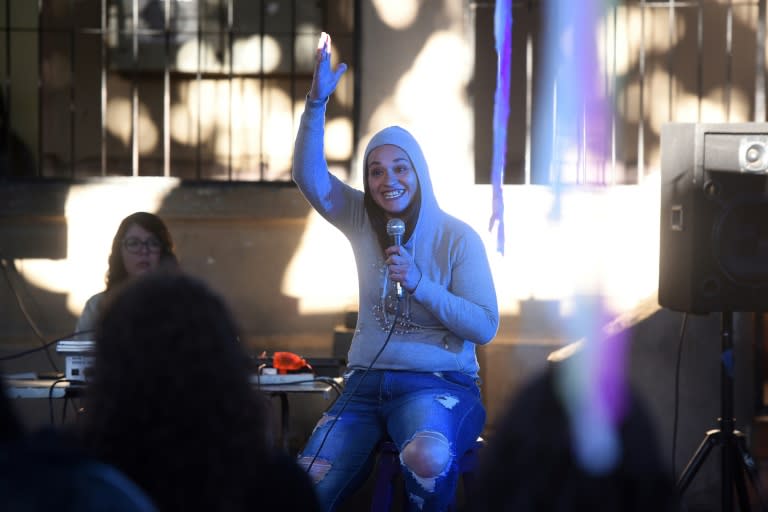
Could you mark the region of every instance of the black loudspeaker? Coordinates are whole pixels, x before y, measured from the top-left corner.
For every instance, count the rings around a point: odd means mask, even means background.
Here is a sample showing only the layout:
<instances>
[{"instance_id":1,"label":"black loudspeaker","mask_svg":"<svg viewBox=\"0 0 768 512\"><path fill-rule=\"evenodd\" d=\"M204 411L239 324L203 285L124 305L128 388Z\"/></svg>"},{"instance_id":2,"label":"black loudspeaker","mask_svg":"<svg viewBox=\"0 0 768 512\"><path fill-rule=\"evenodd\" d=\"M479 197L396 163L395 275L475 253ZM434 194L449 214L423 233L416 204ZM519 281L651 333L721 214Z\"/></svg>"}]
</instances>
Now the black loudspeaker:
<instances>
[{"instance_id":1,"label":"black loudspeaker","mask_svg":"<svg viewBox=\"0 0 768 512\"><path fill-rule=\"evenodd\" d=\"M729 123L725 124L669 123L662 126L661 141L661 189L660 246L658 301L662 307L689 313L730 312L768 312L768 123Z\"/></svg>"}]
</instances>

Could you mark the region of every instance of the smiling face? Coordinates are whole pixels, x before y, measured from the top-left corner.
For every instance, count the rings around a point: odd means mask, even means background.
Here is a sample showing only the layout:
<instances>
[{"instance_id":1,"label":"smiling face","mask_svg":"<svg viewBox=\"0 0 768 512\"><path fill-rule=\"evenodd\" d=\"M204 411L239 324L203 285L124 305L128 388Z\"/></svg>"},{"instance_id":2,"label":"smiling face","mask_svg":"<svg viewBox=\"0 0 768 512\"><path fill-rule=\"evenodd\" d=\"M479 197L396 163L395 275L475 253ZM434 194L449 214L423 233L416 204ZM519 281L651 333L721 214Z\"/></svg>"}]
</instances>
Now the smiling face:
<instances>
[{"instance_id":1,"label":"smiling face","mask_svg":"<svg viewBox=\"0 0 768 512\"><path fill-rule=\"evenodd\" d=\"M132 224L126 231L121 244L122 257L126 272L130 277L134 277L156 269L159 267L162 250L162 244L153 234L137 224Z\"/></svg>"},{"instance_id":2,"label":"smiling face","mask_svg":"<svg viewBox=\"0 0 768 512\"><path fill-rule=\"evenodd\" d=\"M418 178L407 154L399 147L392 145L382 145L372 150L368 155L366 169L368 189L373 201L383 209L388 218L395 216L403 212L417 196L418 186Z\"/></svg>"}]
</instances>

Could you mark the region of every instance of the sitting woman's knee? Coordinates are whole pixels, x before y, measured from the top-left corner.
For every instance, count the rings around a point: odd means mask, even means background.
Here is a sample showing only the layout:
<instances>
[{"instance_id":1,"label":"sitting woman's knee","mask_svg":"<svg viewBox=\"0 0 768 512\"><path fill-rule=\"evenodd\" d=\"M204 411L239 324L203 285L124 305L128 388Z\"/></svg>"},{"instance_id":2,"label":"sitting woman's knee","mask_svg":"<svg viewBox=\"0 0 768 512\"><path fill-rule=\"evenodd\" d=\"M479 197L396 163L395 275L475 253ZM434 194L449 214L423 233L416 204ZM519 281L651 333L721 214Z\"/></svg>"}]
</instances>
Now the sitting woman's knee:
<instances>
[{"instance_id":1,"label":"sitting woman's knee","mask_svg":"<svg viewBox=\"0 0 768 512\"><path fill-rule=\"evenodd\" d=\"M401 458L402 463L416 475L423 478L432 478L437 476L444 472L450 462L451 456L450 446L447 439L443 434L436 432L425 431L415 434L413 437L402 449Z\"/></svg>"}]
</instances>

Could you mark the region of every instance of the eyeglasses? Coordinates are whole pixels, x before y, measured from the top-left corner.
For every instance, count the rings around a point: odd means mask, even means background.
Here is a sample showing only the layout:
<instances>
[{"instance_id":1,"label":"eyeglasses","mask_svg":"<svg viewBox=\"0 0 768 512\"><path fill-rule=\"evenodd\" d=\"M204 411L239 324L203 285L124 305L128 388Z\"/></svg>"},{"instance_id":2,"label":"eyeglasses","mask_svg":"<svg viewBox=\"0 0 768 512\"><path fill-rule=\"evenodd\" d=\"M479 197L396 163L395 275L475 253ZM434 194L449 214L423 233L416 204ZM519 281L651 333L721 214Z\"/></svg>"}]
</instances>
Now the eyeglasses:
<instances>
[{"instance_id":1,"label":"eyeglasses","mask_svg":"<svg viewBox=\"0 0 768 512\"><path fill-rule=\"evenodd\" d=\"M130 237L123 240L122 243L123 247L130 253L134 254L138 254L142 252L142 248L144 248L150 253L160 253L163 248L162 244L157 239L151 238L143 241L137 238Z\"/></svg>"}]
</instances>

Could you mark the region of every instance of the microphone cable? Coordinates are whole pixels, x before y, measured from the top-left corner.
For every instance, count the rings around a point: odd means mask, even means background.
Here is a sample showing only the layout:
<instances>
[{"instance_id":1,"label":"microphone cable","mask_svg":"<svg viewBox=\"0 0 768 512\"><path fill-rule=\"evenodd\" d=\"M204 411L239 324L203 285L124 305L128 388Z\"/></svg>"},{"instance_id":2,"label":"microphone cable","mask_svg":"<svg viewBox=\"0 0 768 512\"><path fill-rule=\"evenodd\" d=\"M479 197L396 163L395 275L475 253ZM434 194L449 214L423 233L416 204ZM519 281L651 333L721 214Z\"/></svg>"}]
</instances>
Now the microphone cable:
<instances>
[{"instance_id":1,"label":"microphone cable","mask_svg":"<svg viewBox=\"0 0 768 512\"><path fill-rule=\"evenodd\" d=\"M54 412L53 407L54 391L57 385L63 383L70 383L69 379L65 378L58 378L60 379L55 379L49 387L48 394L49 416L51 425L55 425ZM64 393L64 403L62 411L62 425L64 422L64 417L66 409L68 402L66 394L66 390Z\"/></svg>"},{"instance_id":2,"label":"microphone cable","mask_svg":"<svg viewBox=\"0 0 768 512\"><path fill-rule=\"evenodd\" d=\"M678 342L674 378L673 422L672 427L671 460L672 476L676 479L676 457L678 425L679 405L679 384L680 376L681 356L688 318L688 314L686 311L683 315L678 338Z\"/></svg>"},{"instance_id":3,"label":"microphone cable","mask_svg":"<svg viewBox=\"0 0 768 512\"><path fill-rule=\"evenodd\" d=\"M393 319L392 325L382 346L376 354L371 362L363 372L357 384L350 393L333 420L322 439L320 445L316 451L305 472L309 474L330 433L351 399L353 398L359 387L388 344L393 333L398 319L400 315L401 298L398 298L396 305L395 315Z\"/></svg>"}]
</instances>

